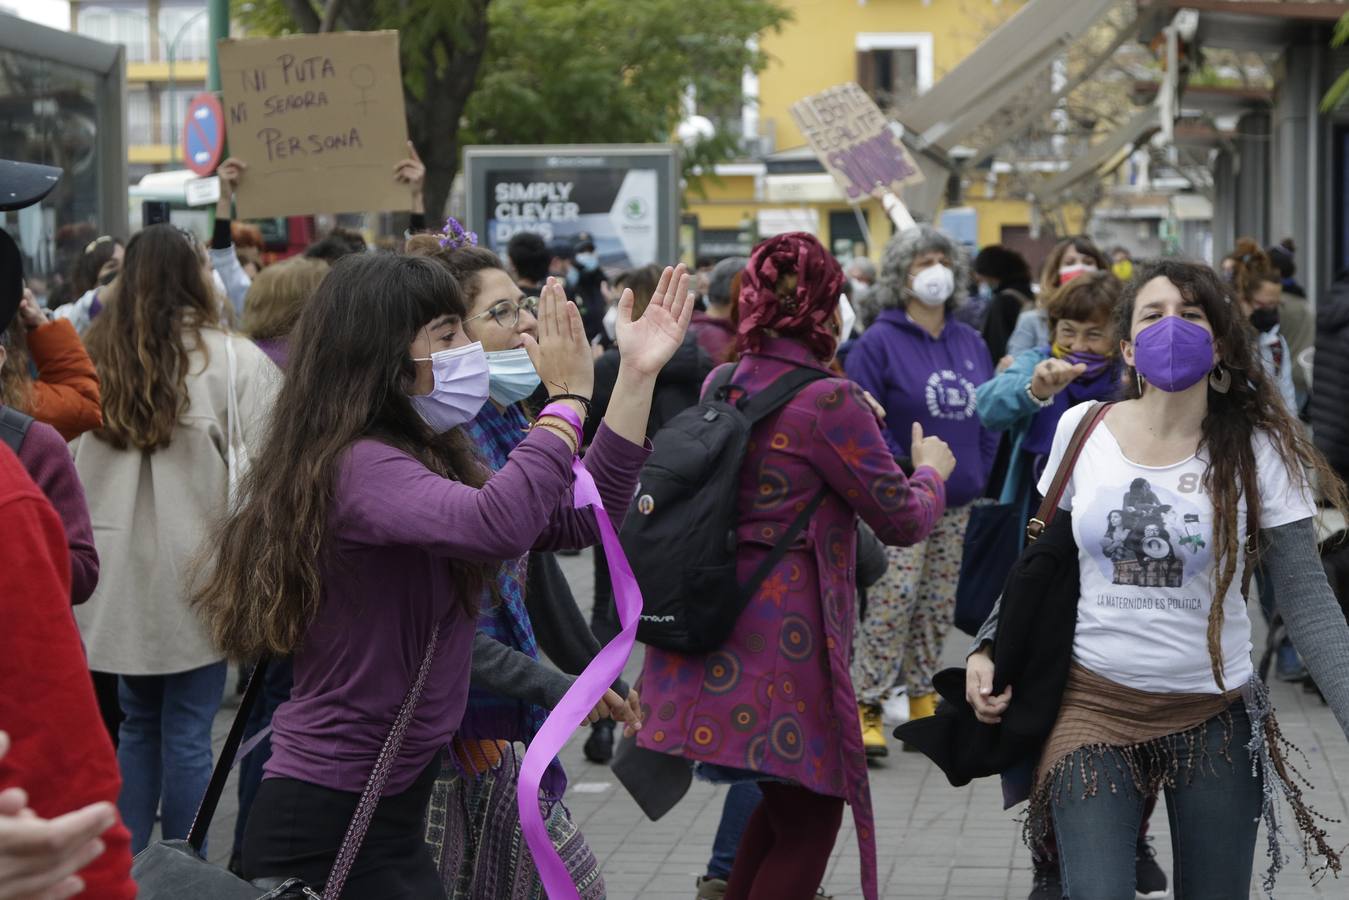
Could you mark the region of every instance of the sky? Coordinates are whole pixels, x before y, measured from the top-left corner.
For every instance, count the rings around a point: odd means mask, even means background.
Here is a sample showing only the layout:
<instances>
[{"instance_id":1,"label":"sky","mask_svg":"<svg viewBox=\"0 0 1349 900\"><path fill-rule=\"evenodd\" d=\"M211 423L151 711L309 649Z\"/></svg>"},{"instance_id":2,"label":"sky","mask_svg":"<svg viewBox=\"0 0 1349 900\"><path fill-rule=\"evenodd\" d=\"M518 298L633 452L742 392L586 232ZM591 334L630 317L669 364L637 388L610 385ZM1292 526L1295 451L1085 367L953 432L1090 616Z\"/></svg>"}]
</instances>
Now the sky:
<instances>
[{"instance_id":1,"label":"sky","mask_svg":"<svg viewBox=\"0 0 1349 900\"><path fill-rule=\"evenodd\" d=\"M69 30L70 17L68 0L0 0L0 11L53 28L64 31Z\"/></svg>"}]
</instances>

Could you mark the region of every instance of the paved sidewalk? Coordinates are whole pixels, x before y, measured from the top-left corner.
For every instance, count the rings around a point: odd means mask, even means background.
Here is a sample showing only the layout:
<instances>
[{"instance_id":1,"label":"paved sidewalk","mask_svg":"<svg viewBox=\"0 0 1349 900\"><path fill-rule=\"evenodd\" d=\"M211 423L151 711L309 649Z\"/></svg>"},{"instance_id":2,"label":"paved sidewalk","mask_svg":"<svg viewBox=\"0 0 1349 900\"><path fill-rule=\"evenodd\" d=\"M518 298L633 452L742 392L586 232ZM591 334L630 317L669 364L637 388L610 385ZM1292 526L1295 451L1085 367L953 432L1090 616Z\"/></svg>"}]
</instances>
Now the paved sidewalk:
<instances>
[{"instance_id":1,"label":"paved sidewalk","mask_svg":"<svg viewBox=\"0 0 1349 900\"><path fill-rule=\"evenodd\" d=\"M876 812L881 889L885 898L975 898L979 900L1024 899L1030 888L1030 856L1021 843L1014 812L1002 812L999 785L989 780L964 789L952 789L938 770L920 755L900 753L894 746L890 758L870 770ZM696 782L683 802L660 822L649 822L607 769L585 762L581 750L582 732L567 747L562 757L571 781L566 802L601 862L611 900L692 900L694 879L704 871L726 789ZM1322 814L1341 821L1328 824L1333 846L1349 846L1349 744L1325 705L1298 689L1276 683L1273 692L1283 731L1308 756L1304 772L1315 787L1309 799ZM860 898L858 857L851 817L846 813L824 888L839 900ZM1274 896L1282 900L1349 897L1349 872L1338 881L1329 877L1315 889L1293 860L1280 877ZM223 863L228 854L236 810L232 783L211 832L210 857ZM561 560L582 607L590 606L592 572L589 554ZM1162 867L1170 872L1170 836L1164 809L1158 811L1152 826ZM956 635L947 651L948 661L958 665L965 637ZM217 719L217 738L222 739L234 710L228 705ZM1257 872L1265 865L1262 833L1256 863ZM640 668L636 658L627 671L634 676Z\"/></svg>"}]
</instances>

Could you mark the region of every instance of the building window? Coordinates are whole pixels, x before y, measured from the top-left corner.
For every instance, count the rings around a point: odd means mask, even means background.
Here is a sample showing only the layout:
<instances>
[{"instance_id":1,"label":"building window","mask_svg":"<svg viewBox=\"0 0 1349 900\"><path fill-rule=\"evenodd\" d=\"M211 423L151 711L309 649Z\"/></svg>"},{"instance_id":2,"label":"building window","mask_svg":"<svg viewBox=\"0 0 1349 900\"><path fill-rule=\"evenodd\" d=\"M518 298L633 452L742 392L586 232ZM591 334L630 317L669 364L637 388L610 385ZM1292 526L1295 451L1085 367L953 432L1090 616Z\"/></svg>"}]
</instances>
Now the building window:
<instances>
[{"instance_id":1,"label":"building window","mask_svg":"<svg viewBox=\"0 0 1349 900\"><path fill-rule=\"evenodd\" d=\"M932 79L932 35L923 33L861 33L856 36L856 81L884 110L893 111L900 108L911 99L931 87Z\"/></svg>"},{"instance_id":2,"label":"building window","mask_svg":"<svg viewBox=\"0 0 1349 900\"><path fill-rule=\"evenodd\" d=\"M194 86L177 86L173 91L164 86L159 92L159 143L171 145L175 147L180 143L182 131L188 105L193 97L205 89L199 84Z\"/></svg>"},{"instance_id":3,"label":"building window","mask_svg":"<svg viewBox=\"0 0 1349 900\"><path fill-rule=\"evenodd\" d=\"M129 145L140 145L155 143L154 117L149 93L144 90L129 90L127 94L127 131L126 138Z\"/></svg>"},{"instance_id":4,"label":"building window","mask_svg":"<svg viewBox=\"0 0 1349 900\"><path fill-rule=\"evenodd\" d=\"M206 9L202 3L183 5L160 2L158 26L164 41L174 44L174 58L178 61L206 61L209 57L209 29ZM168 45L161 48L161 58L168 60Z\"/></svg>"},{"instance_id":5,"label":"building window","mask_svg":"<svg viewBox=\"0 0 1349 900\"><path fill-rule=\"evenodd\" d=\"M126 49L126 57L129 62L144 62L150 60L150 22L144 3L117 7L103 5L81 9L78 14L77 27L80 34L106 42L123 44Z\"/></svg>"}]
</instances>

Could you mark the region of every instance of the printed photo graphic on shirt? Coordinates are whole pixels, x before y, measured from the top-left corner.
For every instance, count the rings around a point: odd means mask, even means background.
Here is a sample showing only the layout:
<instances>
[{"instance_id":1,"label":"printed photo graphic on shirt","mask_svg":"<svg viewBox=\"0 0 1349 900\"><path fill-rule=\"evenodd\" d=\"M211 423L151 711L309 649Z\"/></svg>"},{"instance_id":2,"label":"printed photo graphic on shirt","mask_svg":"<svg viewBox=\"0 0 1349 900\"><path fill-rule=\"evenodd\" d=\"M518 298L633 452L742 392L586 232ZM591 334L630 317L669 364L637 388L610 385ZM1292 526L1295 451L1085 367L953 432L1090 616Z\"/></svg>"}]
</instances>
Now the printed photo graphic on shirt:
<instances>
[{"instance_id":1,"label":"printed photo graphic on shirt","mask_svg":"<svg viewBox=\"0 0 1349 900\"><path fill-rule=\"evenodd\" d=\"M1103 577L1115 585L1151 588L1181 588L1187 580L1187 568L1191 575L1199 573L1210 559L1208 527L1202 520L1200 508L1186 498L1154 484L1144 477L1136 477L1124 488L1103 488L1092 505L1093 512L1104 506L1106 511L1100 525L1103 530L1100 539L1088 548L1100 567ZM1090 530L1094 525L1088 520L1084 526Z\"/></svg>"},{"instance_id":2,"label":"printed photo graphic on shirt","mask_svg":"<svg viewBox=\"0 0 1349 900\"><path fill-rule=\"evenodd\" d=\"M969 379L948 368L931 373L927 380L924 393L926 405L929 413L934 418L950 420L965 420L974 416L976 405L976 387Z\"/></svg>"}]
</instances>

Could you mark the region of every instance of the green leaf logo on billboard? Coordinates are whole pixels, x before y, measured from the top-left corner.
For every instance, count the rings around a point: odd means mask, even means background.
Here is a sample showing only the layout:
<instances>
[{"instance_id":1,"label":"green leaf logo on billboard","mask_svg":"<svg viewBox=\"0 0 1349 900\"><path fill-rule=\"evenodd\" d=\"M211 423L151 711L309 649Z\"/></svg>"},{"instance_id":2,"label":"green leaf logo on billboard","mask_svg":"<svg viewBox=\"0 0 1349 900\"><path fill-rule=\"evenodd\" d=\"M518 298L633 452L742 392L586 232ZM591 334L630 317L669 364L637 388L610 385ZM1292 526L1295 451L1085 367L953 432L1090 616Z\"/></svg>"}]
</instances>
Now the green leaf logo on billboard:
<instances>
[{"instance_id":1,"label":"green leaf logo on billboard","mask_svg":"<svg viewBox=\"0 0 1349 900\"><path fill-rule=\"evenodd\" d=\"M636 221L645 218L647 214L647 206L641 198L633 197L624 205L624 214L628 219Z\"/></svg>"}]
</instances>

